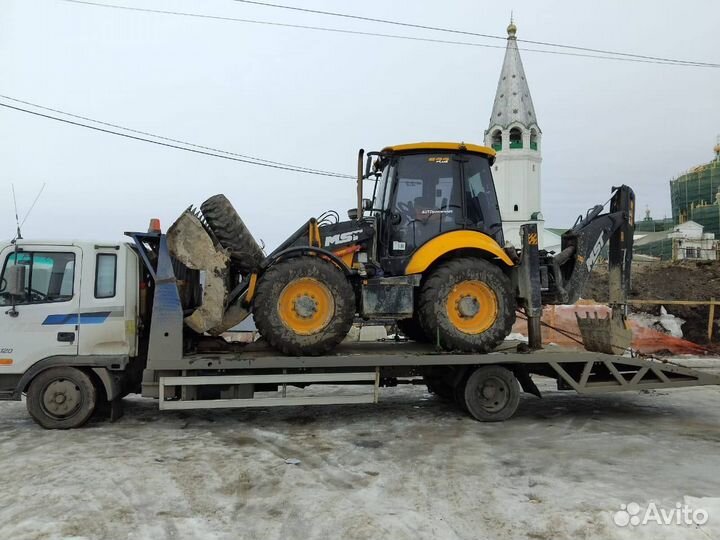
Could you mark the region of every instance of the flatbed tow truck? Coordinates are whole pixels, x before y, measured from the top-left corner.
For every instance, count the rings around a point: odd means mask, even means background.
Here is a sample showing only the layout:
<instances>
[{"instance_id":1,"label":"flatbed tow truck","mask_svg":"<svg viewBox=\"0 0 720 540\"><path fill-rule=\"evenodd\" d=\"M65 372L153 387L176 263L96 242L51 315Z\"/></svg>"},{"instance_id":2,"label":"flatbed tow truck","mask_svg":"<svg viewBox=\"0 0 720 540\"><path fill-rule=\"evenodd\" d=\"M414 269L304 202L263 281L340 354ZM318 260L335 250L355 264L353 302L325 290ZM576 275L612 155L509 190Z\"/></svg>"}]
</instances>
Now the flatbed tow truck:
<instances>
[{"instance_id":1,"label":"flatbed tow truck","mask_svg":"<svg viewBox=\"0 0 720 540\"><path fill-rule=\"evenodd\" d=\"M720 384L720 376L652 359L594 351L570 351L551 346L541 347L540 324L529 324L529 343L506 342L489 354L457 353L440 350L435 344L409 342L343 343L332 353L320 356L284 356L261 341L234 349L224 346L216 350L216 338L209 338L190 353L183 346L184 311L176 268L165 234L156 229L147 233L128 233L134 242L114 244L28 242L21 240L1 251L2 260L26 258L36 268L30 271L36 280L42 265L51 265L49 292L46 286L34 293L39 302L8 307L0 328L3 341L13 332L16 345L0 352L0 399L19 400L25 393L30 414L42 427L63 429L82 426L97 410L105 410L113 421L122 415L122 398L133 391L158 400L160 409L200 409L371 403L379 401L379 389L405 383L426 384L431 392L452 400L479 421L503 421L515 414L522 391L541 396L531 377L537 375L555 378L559 389L572 390L582 394ZM363 385L367 392L359 394L288 395L287 388L320 384ZM610 323L601 319L581 326L586 343L599 350L595 327ZM64 302L40 303L47 294L65 294ZM14 289L12 272L5 275L7 291ZM535 226L526 225L525 240ZM122 338L112 342L112 334L122 333ZM54 350L48 355L48 343L53 343ZM25 365L12 359L26 358ZM146 272L147 281L137 277Z\"/></svg>"}]
</instances>

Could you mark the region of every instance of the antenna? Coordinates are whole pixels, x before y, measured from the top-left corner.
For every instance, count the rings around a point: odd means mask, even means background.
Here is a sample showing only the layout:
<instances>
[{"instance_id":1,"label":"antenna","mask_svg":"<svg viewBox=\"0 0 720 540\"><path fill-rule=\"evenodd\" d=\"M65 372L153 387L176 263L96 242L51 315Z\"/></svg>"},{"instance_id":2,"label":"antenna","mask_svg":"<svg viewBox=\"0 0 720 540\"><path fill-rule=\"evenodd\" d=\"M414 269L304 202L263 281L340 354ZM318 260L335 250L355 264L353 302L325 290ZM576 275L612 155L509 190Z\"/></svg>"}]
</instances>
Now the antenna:
<instances>
[{"instance_id":1,"label":"antenna","mask_svg":"<svg viewBox=\"0 0 720 540\"><path fill-rule=\"evenodd\" d=\"M21 227L24 225L44 190L47 184L44 181L31 206L30 206L21 223L19 218L16 198L16 194L14 184L11 185L14 205L16 225L16 238L12 240L13 244L17 240L23 239L21 232Z\"/></svg>"},{"instance_id":2,"label":"antenna","mask_svg":"<svg viewBox=\"0 0 720 540\"><path fill-rule=\"evenodd\" d=\"M18 211L15 191L14 184L11 184L12 193L14 205L16 225L16 236L13 242L18 239L22 239L19 219L18 215Z\"/></svg>"}]
</instances>

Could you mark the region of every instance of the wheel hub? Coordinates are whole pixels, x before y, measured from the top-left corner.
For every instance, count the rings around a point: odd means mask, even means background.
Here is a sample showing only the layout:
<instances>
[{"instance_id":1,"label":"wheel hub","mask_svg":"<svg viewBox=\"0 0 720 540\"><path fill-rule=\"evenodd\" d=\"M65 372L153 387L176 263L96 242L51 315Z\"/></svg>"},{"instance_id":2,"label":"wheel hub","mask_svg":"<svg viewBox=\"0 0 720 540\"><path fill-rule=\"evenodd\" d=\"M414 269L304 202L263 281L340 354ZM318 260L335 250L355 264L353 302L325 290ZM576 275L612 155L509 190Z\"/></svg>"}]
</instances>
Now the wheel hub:
<instances>
[{"instance_id":1,"label":"wheel hub","mask_svg":"<svg viewBox=\"0 0 720 540\"><path fill-rule=\"evenodd\" d=\"M458 311L461 317L467 318L471 318L478 314L480 310L480 304L477 298L473 296L464 296L458 301L457 306Z\"/></svg>"},{"instance_id":2,"label":"wheel hub","mask_svg":"<svg viewBox=\"0 0 720 540\"><path fill-rule=\"evenodd\" d=\"M79 388L74 382L67 379L57 379L48 384L43 394L43 405L47 413L52 416L58 418L66 417L74 413L76 409L80 407L82 396Z\"/></svg>"},{"instance_id":3,"label":"wheel hub","mask_svg":"<svg viewBox=\"0 0 720 540\"><path fill-rule=\"evenodd\" d=\"M493 377L486 380L477 390L481 406L486 410L490 412L494 412L502 410L506 405L510 397L510 392L505 382L498 378Z\"/></svg>"},{"instance_id":4,"label":"wheel hub","mask_svg":"<svg viewBox=\"0 0 720 540\"><path fill-rule=\"evenodd\" d=\"M331 322L335 309L335 304L333 296L327 285L314 278L303 277L295 279L286 285L279 295L277 306L279 316L282 323L297 335L310 335L321 331Z\"/></svg>"},{"instance_id":5,"label":"wheel hub","mask_svg":"<svg viewBox=\"0 0 720 540\"><path fill-rule=\"evenodd\" d=\"M305 319L312 317L318 310L318 304L314 297L306 294L297 297L294 303L294 311L301 317Z\"/></svg>"}]
</instances>

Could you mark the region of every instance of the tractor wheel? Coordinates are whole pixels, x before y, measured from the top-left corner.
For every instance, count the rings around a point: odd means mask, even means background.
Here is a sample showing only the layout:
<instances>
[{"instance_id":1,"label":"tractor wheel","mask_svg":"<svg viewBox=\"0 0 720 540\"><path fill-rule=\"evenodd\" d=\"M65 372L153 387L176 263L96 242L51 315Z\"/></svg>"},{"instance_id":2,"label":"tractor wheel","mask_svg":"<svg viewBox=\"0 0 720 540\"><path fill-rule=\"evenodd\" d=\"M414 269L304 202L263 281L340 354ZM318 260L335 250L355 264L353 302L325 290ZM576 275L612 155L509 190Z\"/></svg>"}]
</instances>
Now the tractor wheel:
<instances>
[{"instance_id":1,"label":"tractor wheel","mask_svg":"<svg viewBox=\"0 0 720 540\"><path fill-rule=\"evenodd\" d=\"M416 316L412 318L404 319L400 319L396 321L397 327L404 336L411 340L422 343L426 343L430 341L424 332Z\"/></svg>"},{"instance_id":2,"label":"tractor wheel","mask_svg":"<svg viewBox=\"0 0 720 540\"><path fill-rule=\"evenodd\" d=\"M270 267L259 279L253 304L253 313L259 333L274 347L287 355L319 355L329 352L347 336L355 315L355 294L344 273L331 262L313 256L301 256L281 261Z\"/></svg>"},{"instance_id":3,"label":"tractor wheel","mask_svg":"<svg viewBox=\"0 0 720 540\"><path fill-rule=\"evenodd\" d=\"M95 410L98 393L89 375L79 369L70 367L57 367L44 370L32 380L28 389L26 403L28 411L35 421L45 429L67 429L80 427L87 422Z\"/></svg>"},{"instance_id":4,"label":"tractor wheel","mask_svg":"<svg viewBox=\"0 0 720 540\"><path fill-rule=\"evenodd\" d=\"M224 248L229 249L234 256L232 260L242 274L248 274L256 270L259 264L264 258L263 252L228 199L221 193L206 200L201 206L202 213L208 225L215 235L217 239Z\"/></svg>"},{"instance_id":5,"label":"tractor wheel","mask_svg":"<svg viewBox=\"0 0 720 540\"><path fill-rule=\"evenodd\" d=\"M516 300L510 280L498 267L481 258L456 258L441 265L432 271L421 287L419 307L420 322L427 336L436 336L443 349L486 353L498 346L511 331L515 318Z\"/></svg>"}]
</instances>

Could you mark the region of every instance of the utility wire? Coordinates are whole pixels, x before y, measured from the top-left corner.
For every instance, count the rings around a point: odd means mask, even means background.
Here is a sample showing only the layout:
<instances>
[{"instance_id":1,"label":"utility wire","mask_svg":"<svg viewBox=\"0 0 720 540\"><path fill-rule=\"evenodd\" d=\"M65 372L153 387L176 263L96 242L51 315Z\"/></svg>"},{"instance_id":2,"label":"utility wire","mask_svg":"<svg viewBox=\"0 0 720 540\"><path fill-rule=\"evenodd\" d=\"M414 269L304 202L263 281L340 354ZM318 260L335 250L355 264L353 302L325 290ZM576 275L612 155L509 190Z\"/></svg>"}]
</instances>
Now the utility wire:
<instances>
[{"instance_id":1,"label":"utility wire","mask_svg":"<svg viewBox=\"0 0 720 540\"><path fill-rule=\"evenodd\" d=\"M27 105L43 110L58 113L67 116L83 120L137 134L148 136L158 139L218 153L233 156L264 163L283 166L314 173L323 173L341 174L323 170L310 168L256 157L196 144L143 131L125 127L117 124L110 123L52 108L0 94L0 98ZM348 175L343 175L349 178L355 178L354 176Z\"/></svg>"},{"instance_id":2,"label":"utility wire","mask_svg":"<svg viewBox=\"0 0 720 540\"><path fill-rule=\"evenodd\" d=\"M316 171L290 166L279 165L255 161L198 149L159 141L89 125L45 114L0 102L0 106L17 111L60 122L126 138L203 155L239 162L283 170L339 178L354 178L354 176L331 172Z\"/></svg>"},{"instance_id":3,"label":"utility wire","mask_svg":"<svg viewBox=\"0 0 720 540\"><path fill-rule=\"evenodd\" d=\"M505 45L496 45L465 41L448 40L396 34L391 34L306 25L274 22L270 21L185 12L134 7L94 2L86 0L59 0L68 3L93 6L130 11L198 18L279 27L364 36L377 37L414 41L497 49L506 49ZM720 64L683 63L671 60L657 60L579 53L542 49L533 49L529 48L522 51L525 52L621 61L643 63L695 67L720 67ZM483 37L482 33L477 35Z\"/></svg>"},{"instance_id":4,"label":"utility wire","mask_svg":"<svg viewBox=\"0 0 720 540\"><path fill-rule=\"evenodd\" d=\"M413 28L445 32L486 38L506 40L507 37L433 26L416 24L404 22L336 12L326 11L271 3L254 0L231 0L236 2L274 8L331 16L377 23L394 25ZM599 49L532 40L520 39L516 41L537 45L556 47L596 53L623 56L640 59L651 60L688 65L711 67L720 67L720 64L681 60Z\"/></svg>"}]
</instances>

